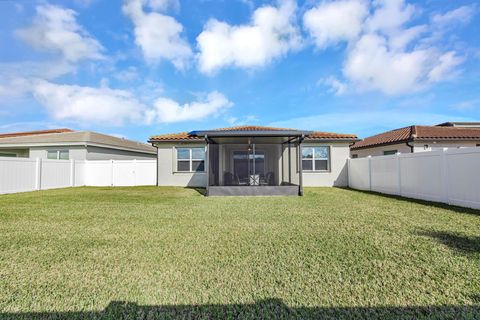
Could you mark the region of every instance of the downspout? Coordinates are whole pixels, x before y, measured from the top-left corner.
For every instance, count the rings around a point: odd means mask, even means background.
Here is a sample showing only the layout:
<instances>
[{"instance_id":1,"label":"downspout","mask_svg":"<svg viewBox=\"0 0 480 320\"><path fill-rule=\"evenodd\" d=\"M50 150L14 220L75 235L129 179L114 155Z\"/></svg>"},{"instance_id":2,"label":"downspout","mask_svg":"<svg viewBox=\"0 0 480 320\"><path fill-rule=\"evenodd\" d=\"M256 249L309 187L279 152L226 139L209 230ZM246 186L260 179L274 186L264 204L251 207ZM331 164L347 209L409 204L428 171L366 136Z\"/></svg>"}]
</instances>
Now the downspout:
<instances>
[{"instance_id":1,"label":"downspout","mask_svg":"<svg viewBox=\"0 0 480 320\"><path fill-rule=\"evenodd\" d=\"M206 168L207 180L206 191L205 196L207 196L209 195L210 177L210 147L209 140L207 135L205 135L205 140L207 148L206 155L206 160L207 160L205 164Z\"/></svg>"},{"instance_id":2,"label":"downspout","mask_svg":"<svg viewBox=\"0 0 480 320\"><path fill-rule=\"evenodd\" d=\"M413 142L413 140L410 140L406 142L406 144L409 148L410 146L410 152L413 153L414 153L414 146L409 144L411 142Z\"/></svg>"},{"instance_id":3,"label":"downspout","mask_svg":"<svg viewBox=\"0 0 480 320\"><path fill-rule=\"evenodd\" d=\"M299 196L303 196L303 170L302 157L302 153L301 144L305 137L303 134L302 135L299 139L299 145L298 143L299 148L298 152L299 170Z\"/></svg>"}]
</instances>

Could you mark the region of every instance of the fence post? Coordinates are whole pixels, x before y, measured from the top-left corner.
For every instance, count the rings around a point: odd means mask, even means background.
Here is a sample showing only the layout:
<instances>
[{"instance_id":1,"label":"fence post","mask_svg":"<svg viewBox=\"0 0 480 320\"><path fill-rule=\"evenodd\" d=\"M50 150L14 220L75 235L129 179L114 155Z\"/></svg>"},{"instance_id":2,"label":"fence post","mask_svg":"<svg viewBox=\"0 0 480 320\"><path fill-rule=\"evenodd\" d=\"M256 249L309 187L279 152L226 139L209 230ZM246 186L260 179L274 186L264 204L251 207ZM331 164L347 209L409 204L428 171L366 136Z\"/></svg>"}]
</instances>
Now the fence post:
<instances>
[{"instance_id":1,"label":"fence post","mask_svg":"<svg viewBox=\"0 0 480 320\"><path fill-rule=\"evenodd\" d=\"M369 180L368 178L369 184L369 190L372 191L372 175L371 164L371 160L372 156L370 154L368 157L368 172Z\"/></svg>"},{"instance_id":2,"label":"fence post","mask_svg":"<svg viewBox=\"0 0 480 320\"><path fill-rule=\"evenodd\" d=\"M35 190L41 190L41 169L42 163L41 158L36 157L38 158L36 158L35 177Z\"/></svg>"},{"instance_id":3,"label":"fence post","mask_svg":"<svg viewBox=\"0 0 480 320\"><path fill-rule=\"evenodd\" d=\"M111 186L114 186L114 181L115 183L114 176L114 161L113 159L109 160L111 161Z\"/></svg>"},{"instance_id":4,"label":"fence post","mask_svg":"<svg viewBox=\"0 0 480 320\"><path fill-rule=\"evenodd\" d=\"M137 186L137 160L135 159L133 160L134 174L134 186Z\"/></svg>"},{"instance_id":5,"label":"fence post","mask_svg":"<svg viewBox=\"0 0 480 320\"><path fill-rule=\"evenodd\" d=\"M351 160L349 157L347 160L347 173L348 183L348 187L352 188L351 187Z\"/></svg>"},{"instance_id":6,"label":"fence post","mask_svg":"<svg viewBox=\"0 0 480 320\"><path fill-rule=\"evenodd\" d=\"M441 162L442 168L442 176L443 192L442 199L444 203L450 204L449 197L449 191L448 170L448 166L447 155L448 149L443 147L441 159L442 158Z\"/></svg>"},{"instance_id":7,"label":"fence post","mask_svg":"<svg viewBox=\"0 0 480 320\"><path fill-rule=\"evenodd\" d=\"M402 196L402 190L401 173L401 167L400 158L400 154L398 151L396 154L397 169L397 173L398 191L398 195Z\"/></svg>"},{"instance_id":8,"label":"fence post","mask_svg":"<svg viewBox=\"0 0 480 320\"><path fill-rule=\"evenodd\" d=\"M70 186L73 187L75 186L75 160L71 159L70 160Z\"/></svg>"}]
</instances>

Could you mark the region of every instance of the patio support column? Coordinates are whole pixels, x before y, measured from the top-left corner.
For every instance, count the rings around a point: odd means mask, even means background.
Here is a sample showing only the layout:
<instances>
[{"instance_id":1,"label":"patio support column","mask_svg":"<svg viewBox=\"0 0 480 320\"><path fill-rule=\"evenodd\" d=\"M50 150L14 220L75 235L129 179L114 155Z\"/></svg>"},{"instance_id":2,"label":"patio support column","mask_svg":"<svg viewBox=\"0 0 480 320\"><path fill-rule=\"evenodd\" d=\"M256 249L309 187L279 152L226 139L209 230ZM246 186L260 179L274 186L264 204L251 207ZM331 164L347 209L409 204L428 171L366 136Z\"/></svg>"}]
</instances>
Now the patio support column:
<instances>
[{"instance_id":1,"label":"patio support column","mask_svg":"<svg viewBox=\"0 0 480 320\"><path fill-rule=\"evenodd\" d=\"M205 196L208 196L209 192L210 180L210 147L209 140L207 135L205 135L206 149L206 157L205 166L207 178L206 181L207 179L206 191Z\"/></svg>"},{"instance_id":2,"label":"patio support column","mask_svg":"<svg viewBox=\"0 0 480 320\"><path fill-rule=\"evenodd\" d=\"M299 138L298 143L298 152L299 170L299 195L302 196L303 196L303 170L302 157L302 153L301 144L304 139L304 135L303 135Z\"/></svg>"},{"instance_id":3,"label":"patio support column","mask_svg":"<svg viewBox=\"0 0 480 320\"><path fill-rule=\"evenodd\" d=\"M292 181L291 176L292 176L291 169L291 142L289 138L288 145L288 181L291 186Z\"/></svg>"}]
</instances>

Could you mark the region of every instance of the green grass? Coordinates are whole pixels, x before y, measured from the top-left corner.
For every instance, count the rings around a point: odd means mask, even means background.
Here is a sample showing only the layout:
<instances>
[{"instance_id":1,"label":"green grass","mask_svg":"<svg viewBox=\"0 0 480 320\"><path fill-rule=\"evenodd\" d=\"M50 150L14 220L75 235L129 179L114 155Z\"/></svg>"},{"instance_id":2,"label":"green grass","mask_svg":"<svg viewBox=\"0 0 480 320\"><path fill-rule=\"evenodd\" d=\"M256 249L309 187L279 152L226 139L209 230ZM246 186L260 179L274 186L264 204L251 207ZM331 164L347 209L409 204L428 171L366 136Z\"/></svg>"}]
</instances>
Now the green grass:
<instances>
[{"instance_id":1,"label":"green grass","mask_svg":"<svg viewBox=\"0 0 480 320\"><path fill-rule=\"evenodd\" d=\"M143 187L129 188L84 188L53 190L0 196L0 319L35 318L97 318L122 319L187 318L406 318L480 318L480 211L445 206L335 188L307 188L304 197L204 197L194 189Z\"/></svg>"}]
</instances>

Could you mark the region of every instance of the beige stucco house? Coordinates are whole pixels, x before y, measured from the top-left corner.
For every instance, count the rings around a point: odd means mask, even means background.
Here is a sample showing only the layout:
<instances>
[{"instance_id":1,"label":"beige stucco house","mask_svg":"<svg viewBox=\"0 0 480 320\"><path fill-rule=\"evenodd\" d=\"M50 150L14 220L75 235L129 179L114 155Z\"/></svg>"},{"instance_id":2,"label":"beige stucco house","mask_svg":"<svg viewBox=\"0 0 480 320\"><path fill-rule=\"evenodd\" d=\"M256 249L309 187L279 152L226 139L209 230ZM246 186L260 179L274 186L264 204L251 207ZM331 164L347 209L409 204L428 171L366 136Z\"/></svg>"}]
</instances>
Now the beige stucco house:
<instances>
[{"instance_id":1,"label":"beige stucco house","mask_svg":"<svg viewBox=\"0 0 480 320\"><path fill-rule=\"evenodd\" d=\"M302 195L303 186L348 186L347 163L350 144L358 140L355 135L255 126L239 126L237 127L159 135L151 137L149 141L158 149L158 185L173 186L206 187L208 195Z\"/></svg>"},{"instance_id":2,"label":"beige stucco house","mask_svg":"<svg viewBox=\"0 0 480 320\"><path fill-rule=\"evenodd\" d=\"M75 131L68 129L53 129L48 130L23 132L0 134L0 157L19 157L28 158L76 160L143 160L156 158L156 149L150 145L109 135L87 131Z\"/></svg>"},{"instance_id":3,"label":"beige stucco house","mask_svg":"<svg viewBox=\"0 0 480 320\"><path fill-rule=\"evenodd\" d=\"M415 125L393 130L368 137L352 145L350 149L350 154L352 158L387 155L399 153L410 153L440 150L447 148L476 147L480 146L480 122L448 122L433 126L423 126Z\"/></svg>"}]
</instances>

